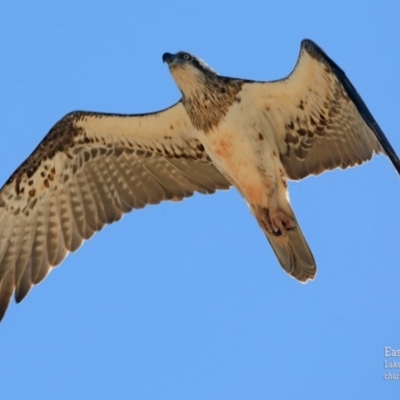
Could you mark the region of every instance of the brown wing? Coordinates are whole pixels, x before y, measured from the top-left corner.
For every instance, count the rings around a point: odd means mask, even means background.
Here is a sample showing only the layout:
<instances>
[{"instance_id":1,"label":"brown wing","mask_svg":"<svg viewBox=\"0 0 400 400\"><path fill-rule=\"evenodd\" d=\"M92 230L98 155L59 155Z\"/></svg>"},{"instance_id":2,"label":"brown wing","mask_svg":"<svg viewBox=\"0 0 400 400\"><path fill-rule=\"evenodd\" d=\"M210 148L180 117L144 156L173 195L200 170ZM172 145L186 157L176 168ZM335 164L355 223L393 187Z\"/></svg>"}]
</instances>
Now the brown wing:
<instances>
[{"instance_id":1,"label":"brown wing","mask_svg":"<svg viewBox=\"0 0 400 400\"><path fill-rule=\"evenodd\" d=\"M217 189L227 189L230 185L214 166L205 152L203 147L191 134L191 124L180 102L172 107L159 113L129 116L78 112L69 114L57 123L32 154L14 173L0 191L0 321L4 314L14 291L16 301L20 302L27 294L32 286L44 279L53 267L61 263L68 253L77 249L84 241L103 228L105 224L119 220L126 212L165 200L180 200L197 192L212 193Z\"/></svg>"},{"instance_id":2,"label":"brown wing","mask_svg":"<svg viewBox=\"0 0 400 400\"><path fill-rule=\"evenodd\" d=\"M396 169L400 174L400 161L392 147L360 96L344 73L316 44L309 40L303 40L299 58L293 72L284 80L256 85L263 94L263 106L267 117L273 124L282 162L290 179L300 179L312 174L318 174L338 167L343 168L360 164L372 158L374 153L385 153L390 159Z\"/></svg>"}]
</instances>

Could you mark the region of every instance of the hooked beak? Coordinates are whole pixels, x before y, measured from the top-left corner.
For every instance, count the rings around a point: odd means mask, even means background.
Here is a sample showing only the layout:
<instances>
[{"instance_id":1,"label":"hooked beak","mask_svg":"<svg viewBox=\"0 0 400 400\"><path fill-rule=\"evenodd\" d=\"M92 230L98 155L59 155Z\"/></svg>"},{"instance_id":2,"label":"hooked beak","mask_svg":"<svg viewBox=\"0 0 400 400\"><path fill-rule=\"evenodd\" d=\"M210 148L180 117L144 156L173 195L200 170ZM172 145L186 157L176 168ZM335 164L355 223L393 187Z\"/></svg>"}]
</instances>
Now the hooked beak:
<instances>
[{"instance_id":1,"label":"hooked beak","mask_svg":"<svg viewBox=\"0 0 400 400\"><path fill-rule=\"evenodd\" d=\"M175 56L174 54L168 53L164 53L162 57L162 59L165 64L165 61L168 65L174 60Z\"/></svg>"}]
</instances>

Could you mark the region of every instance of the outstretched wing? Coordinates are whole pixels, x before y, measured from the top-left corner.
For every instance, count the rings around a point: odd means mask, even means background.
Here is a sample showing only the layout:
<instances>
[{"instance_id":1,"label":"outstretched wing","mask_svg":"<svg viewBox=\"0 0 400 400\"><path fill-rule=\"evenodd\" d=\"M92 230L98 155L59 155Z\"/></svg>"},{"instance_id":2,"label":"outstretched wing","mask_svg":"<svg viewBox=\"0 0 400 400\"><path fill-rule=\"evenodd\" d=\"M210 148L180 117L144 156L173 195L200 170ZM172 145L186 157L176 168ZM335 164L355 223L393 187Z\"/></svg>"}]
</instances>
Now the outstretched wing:
<instances>
[{"instance_id":1,"label":"outstretched wing","mask_svg":"<svg viewBox=\"0 0 400 400\"><path fill-rule=\"evenodd\" d=\"M301 45L300 55L295 68L288 78L278 81L259 84L256 89L262 93L263 108L266 116L273 125L282 163L285 167L288 178L297 180L312 174L318 174L338 167L343 168L360 164L371 159L374 153L385 153L390 159L396 169L400 174L400 161L386 137L356 90L344 73L316 44L309 40L304 40Z\"/></svg>"},{"instance_id":2,"label":"outstretched wing","mask_svg":"<svg viewBox=\"0 0 400 400\"><path fill-rule=\"evenodd\" d=\"M68 253L77 249L84 241L103 228L105 224L119 220L126 212L165 200L180 200L197 192L212 193L217 189L227 189L230 185L211 162L202 145L191 135L192 126L180 101L174 106L158 113L139 115L122 115L76 112L67 115L54 126L32 154L13 174L0 191L0 321L4 314L14 291L16 301L20 302L27 294L32 286L44 279L53 267L61 263Z\"/></svg>"}]
</instances>

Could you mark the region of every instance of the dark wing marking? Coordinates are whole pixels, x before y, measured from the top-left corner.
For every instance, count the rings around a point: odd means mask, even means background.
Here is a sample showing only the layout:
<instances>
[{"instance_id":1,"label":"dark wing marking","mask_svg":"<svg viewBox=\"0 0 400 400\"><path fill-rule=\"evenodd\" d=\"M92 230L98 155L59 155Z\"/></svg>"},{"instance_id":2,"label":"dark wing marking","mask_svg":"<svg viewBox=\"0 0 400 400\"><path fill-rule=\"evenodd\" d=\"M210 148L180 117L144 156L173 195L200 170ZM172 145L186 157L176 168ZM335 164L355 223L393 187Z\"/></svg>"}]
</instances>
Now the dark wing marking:
<instances>
[{"instance_id":1,"label":"dark wing marking","mask_svg":"<svg viewBox=\"0 0 400 400\"><path fill-rule=\"evenodd\" d=\"M212 193L217 189L227 189L230 185L214 166L200 143L191 134L191 125L181 102L172 107L159 113L131 116L78 112L69 114L57 123L32 154L14 173L0 191L0 321L4 314L14 291L16 302L22 301L32 286L44 279L54 266L60 264L69 252L77 250L84 240L89 238L106 224L119 220L123 214L135 208L141 208L148 204L157 204L164 200L180 200L191 195L195 192Z\"/></svg>"},{"instance_id":2,"label":"dark wing marking","mask_svg":"<svg viewBox=\"0 0 400 400\"><path fill-rule=\"evenodd\" d=\"M262 84L267 102L263 105L270 110L265 113L271 121L277 134L278 145L282 162L290 179L300 179L312 174L318 174L338 167L343 168L360 164L372 158L374 153L386 153L396 170L400 175L400 160L381 129L356 90L344 73L316 44L309 40L303 40L301 47L300 56L292 73L284 80Z\"/></svg>"}]
</instances>

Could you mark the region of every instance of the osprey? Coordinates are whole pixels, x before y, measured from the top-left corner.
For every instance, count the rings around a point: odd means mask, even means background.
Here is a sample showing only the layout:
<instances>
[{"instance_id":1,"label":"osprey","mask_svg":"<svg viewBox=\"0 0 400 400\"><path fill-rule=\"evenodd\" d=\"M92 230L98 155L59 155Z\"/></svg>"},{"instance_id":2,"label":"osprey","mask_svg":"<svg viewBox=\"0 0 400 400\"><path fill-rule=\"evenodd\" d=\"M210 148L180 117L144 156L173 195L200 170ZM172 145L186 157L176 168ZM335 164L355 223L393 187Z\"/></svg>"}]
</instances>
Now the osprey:
<instances>
[{"instance_id":1,"label":"osprey","mask_svg":"<svg viewBox=\"0 0 400 400\"><path fill-rule=\"evenodd\" d=\"M400 174L400 160L365 104L342 70L312 41L304 39L296 66L287 78L272 82L259 82L220 76L201 60L185 52L162 55L182 95L181 100L170 108L154 113L130 115L107 114L90 112L72 112L57 122L30 156L11 176L0 191L0 320L4 315L14 292L16 302L20 302L34 285L42 281L55 266L106 224L119 220L126 212L165 200L182 200L195 192L210 193L233 186L241 193L270 243L283 269L301 282L313 279L316 273L315 261L289 203L286 179L297 180L339 167L344 168L365 162L376 153L386 154Z\"/></svg>"}]
</instances>

